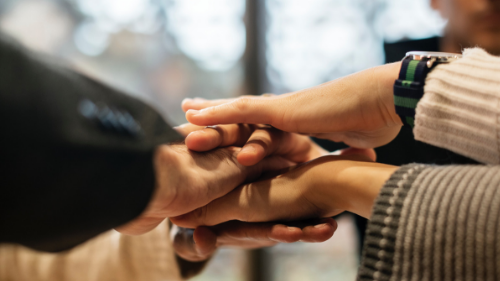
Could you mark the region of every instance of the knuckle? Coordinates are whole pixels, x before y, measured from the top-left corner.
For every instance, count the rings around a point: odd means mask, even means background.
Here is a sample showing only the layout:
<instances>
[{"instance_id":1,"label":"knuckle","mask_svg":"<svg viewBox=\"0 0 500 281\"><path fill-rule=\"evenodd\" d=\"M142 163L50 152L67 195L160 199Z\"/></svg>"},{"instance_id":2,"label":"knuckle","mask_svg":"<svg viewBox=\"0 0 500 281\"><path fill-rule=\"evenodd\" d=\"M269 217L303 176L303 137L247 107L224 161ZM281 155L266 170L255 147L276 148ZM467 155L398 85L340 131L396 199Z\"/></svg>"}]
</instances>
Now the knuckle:
<instances>
[{"instance_id":1,"label":"knuckle","mask_svg":"<svg viewBox=\"0 0 500 281\"><path fill-rule=\"evenodd\" d=\"M242 187L241 188L238 205L239 205L238 211L234 213L234 215L238 220L246 222L254 222L255 220L254 215L255 217L255 212L247 211L251 209L249 208L251 199L250 198L254 195L253 193L253 189L250 184Z\"/></svg>"},{"instance_id":2,"label":"knuckle","mask_svg":"<svg viewBox=\"0 0 500 281\"><path fill-rule=\"evenodd\" d=\"M192 217L198 224L203 225L207 222L208 208L208 206L204 206L197 209L192 212Z\"/></svg>"},{"instance_id":3,"label":"knuckle","mask_svg":"<svg viewBox=\"0 0 500 281\"><path fill-rule=\"evenodd\" d=\"M158 164L162 164L167 162L170 160L171 156L171 148L167 145L162 145L158 147L155 153L155 158Z\"/></svg>"},{"instance_id":4,"label":"knuckle","mask_svg":"<svg viewBox=\"0 0 500 281\"><path fill-rule=\"evenodd\" d=\"M252 99L248 97L241 97L233 102L232 104L236 110L242 111L246 111L251 103Z\"/></svg>"}]
</instances>

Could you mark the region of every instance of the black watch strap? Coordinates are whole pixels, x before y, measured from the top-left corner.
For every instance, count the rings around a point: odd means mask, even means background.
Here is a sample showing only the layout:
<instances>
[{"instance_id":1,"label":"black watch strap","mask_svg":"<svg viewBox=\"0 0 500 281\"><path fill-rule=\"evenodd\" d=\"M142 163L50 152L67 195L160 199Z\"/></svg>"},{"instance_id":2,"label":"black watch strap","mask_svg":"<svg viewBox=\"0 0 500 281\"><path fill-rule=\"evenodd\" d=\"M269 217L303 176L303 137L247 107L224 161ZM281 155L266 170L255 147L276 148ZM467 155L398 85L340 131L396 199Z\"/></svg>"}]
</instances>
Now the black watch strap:
<instances>
[{"instance_id":1,"label":"black watch strap","mask_svg":"<svg viewBox=\"0 0 500 281\"><path fill-rule=\"evenodd\" d=\"M394 87L394 99L396 112L401 118L405 126L414 127L415 111L418 101L423 97L424 91L425 80L428 74L436 64L432 64L432 66L428 67L427 63L429 59L425 58L421 60L414 60L410 57L408 57L403 60L401 69L399 75L398 80L396 80Z\"/></svg>"}]
</instances>

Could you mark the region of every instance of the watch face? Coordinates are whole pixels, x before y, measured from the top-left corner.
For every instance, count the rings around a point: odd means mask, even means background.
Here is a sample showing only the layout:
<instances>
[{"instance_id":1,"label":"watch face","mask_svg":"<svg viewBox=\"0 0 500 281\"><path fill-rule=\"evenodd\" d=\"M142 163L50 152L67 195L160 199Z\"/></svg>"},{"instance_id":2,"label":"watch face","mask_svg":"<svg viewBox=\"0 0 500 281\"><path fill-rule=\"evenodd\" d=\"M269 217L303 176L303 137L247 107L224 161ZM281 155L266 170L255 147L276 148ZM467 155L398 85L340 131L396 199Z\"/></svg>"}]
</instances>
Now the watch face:
<instances>
[{"instance_id":1,"label":"watch face","mask_svg":"<svg viewBox=\"0 0 500 281\"><path fill-rule=\"evenodd\" d=\"M463 57L462 56L461 54L452 53L438 52L429 52L417 51L413 51L411 52L406 53L406 57L411 57L415 60L432 59L435 61L440 62L450 62Z\"/></svg>"}]
</instances>

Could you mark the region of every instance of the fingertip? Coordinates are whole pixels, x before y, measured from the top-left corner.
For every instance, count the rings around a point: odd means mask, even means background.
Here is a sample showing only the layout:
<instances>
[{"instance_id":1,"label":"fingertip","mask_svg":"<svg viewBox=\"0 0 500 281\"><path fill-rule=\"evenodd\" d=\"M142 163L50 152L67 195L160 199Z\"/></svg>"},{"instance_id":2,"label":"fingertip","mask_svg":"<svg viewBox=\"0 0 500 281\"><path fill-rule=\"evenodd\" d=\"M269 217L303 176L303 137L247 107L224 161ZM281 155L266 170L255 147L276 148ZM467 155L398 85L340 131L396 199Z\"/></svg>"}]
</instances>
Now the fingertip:
<instances>
[{"instance_id":1,"label":"fingertip","mask_svg":"<svg viewBox=\"0 0 500 281\"><path fill-rule=\"evenodd\" d=\"M181 103L181 107L183 110L185 112L190 109L190 106L193 100L194 99L189 98L185 98Z\"/></svg>"},{"instance_id":2,"label":"fingertip","mask_svg":"<svg viewBox=\"0 0 500 281\"><path fill-rule=\"evenodd\" d=\"M191 211L191 213L184 214L179 216L171 217L169 218L172 223L180 227L187 228L195 228L200 225L196 225L196 222L193 221Z\"/></svg>"},{"instance_id":3,"label":"fingertip","mask_svg":"<svg viewBox=\"0 0 500 281\"><path fill-rule=\"evenodd\" d=\"M263 152L258 148L257 149L254 145L250 145L246 144L237 155L237 159L239 163L245 166L252 166L260 162L265 156Z\"/></svg>"},{"instance_id":4,"label":"fingertip","mask_svg":"<svg viewBox=\"0 0 500 281\"><path fill-rule=\"evenodd\" d=\"M204 108L207 106L208 100L207 100L203 98L195 97L197 98L186 98L181 102L181 106L184 112L185 112L191 109L199 110Z\"/></svg>"},{"instance_id":5,"label":"fingertip","mask_svg":"<svg viewBox=\"0 0 500 281\"><path fill-rule=\"evenodd\" d=\"M187 148L194 151L203 152L211 150L219 146L220 142L220 137L218 134L216 135L210 132L205 129L193 132L192 132L186 137L185 142Z\"/></svg>"},{"instance_id":6,"label":"fingertip","mask_svg":"<svg viewBox=\"0 0 500 281\"><path fill-rule=\"evenodd\" d=\"M373 149L368 149L367 155L375 162L377 161L377 155L375 150Z\"/></svg>"},{"instance_id":7,"label":"fingertip","mask_svg":"<svg viewBox=\"0 0 500 281\"><path fill-rule=\"evenodd\" d=\"M308 226L303 229L303 235L301 241L314 243L323 242L331 238L335 232L337 228L337 224L335 220L330 218L322 221L322 223L312 226Z\"/></svg>"},{"instance_id":8,"label":"fingertip","mask_svg":"<svg viewBox=\"0 0 500 281\"><path fill-rule=\"evenodd\" d=\"M199 133L197 132L192 132L188 134L185 139L185 143L188 149L195 151L200 151L199 140L198 141L199 135Z\"/></svg>"},{"instance_id":9,"label":"fingertip","mask_svg":"<svg viewBox=\"0 0 500 281\"><path fill-rule=\"evenodd\" d=\"M297 227L292 227L281 224L277 224L272 227L271 232L269 236L272 240L283 243L293 243L298 241L302 238L303 234L301 229Z\"/></svg>"},{"instance_id":10,"label":"fingertip","mask_svg":"<svg viewBox=\"0 0 500 281\"><path fill-rule=\"evenodd\" d=\"M366 157L371 161L375 162L377 158L377 157L376 153L374 149L362 149L349 147L340 151L340 155L357 155L361 156Z\"/></svg>"},{"instance_id":11,"label":"fingertip","mask_svg":"<svg viewBox=\"0 0 500 281\"><path fill-rule=\"evenodd\" d=\"M201 255L205 256L210 255L216 250L217 239L217 235L209 228L205 226L200 226L195 229L193 235L193 239L195 244L195 248L197 252Z\"/></svg>"},{"instance_id":12,"label":"fingertip","mask_svg":"<svg viewBox=\"0 0 500 281\"><path fill-rule=\"evenodd\" d=\"M186 111L186 117L192 117L198 115L200 112L200 110L190 109Z\"/></svg>"}]
</instances>

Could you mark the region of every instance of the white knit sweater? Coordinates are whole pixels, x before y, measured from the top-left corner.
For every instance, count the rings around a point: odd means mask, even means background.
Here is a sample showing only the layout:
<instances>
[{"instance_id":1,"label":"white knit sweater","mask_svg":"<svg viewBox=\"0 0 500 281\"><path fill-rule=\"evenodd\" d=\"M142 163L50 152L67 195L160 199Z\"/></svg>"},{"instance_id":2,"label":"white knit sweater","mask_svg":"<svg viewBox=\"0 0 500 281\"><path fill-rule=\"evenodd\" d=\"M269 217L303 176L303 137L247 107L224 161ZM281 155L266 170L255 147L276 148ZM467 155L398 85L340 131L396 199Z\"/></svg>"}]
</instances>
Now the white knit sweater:
<instances>
[{"instance_id":1,"label":"white knit sweater","mask_svg":"<svg viewBox=\"0 0 500 281\"><path fill-rule=\"evenodd\" d=\"M436 67L427 77L424 96L418 104L416 110L414 134L417 140L456 152L486 164L500 164L500 147L499 143L500 131L500 58L490 55L483 50L478 48L464 50L464 58L448 64L443 64Z\"/></svg>"},{"instance_id":2,"label":"white knit sweater","mask_svg":"<svg viewBox=\"0 0 500 281\"><path fill-rule=\"evenodd\" d=\"M109 231L63 254L53 254L36 252L18 245L1 245L0 250L0 280L5 281L139 281L177 281L182 280L177 265L169 236L169 228L168 223L164 222L151 232L141 236L132 236L122 235L115 231Z\"/></svg>"}]
</instances>

